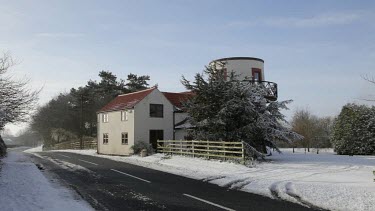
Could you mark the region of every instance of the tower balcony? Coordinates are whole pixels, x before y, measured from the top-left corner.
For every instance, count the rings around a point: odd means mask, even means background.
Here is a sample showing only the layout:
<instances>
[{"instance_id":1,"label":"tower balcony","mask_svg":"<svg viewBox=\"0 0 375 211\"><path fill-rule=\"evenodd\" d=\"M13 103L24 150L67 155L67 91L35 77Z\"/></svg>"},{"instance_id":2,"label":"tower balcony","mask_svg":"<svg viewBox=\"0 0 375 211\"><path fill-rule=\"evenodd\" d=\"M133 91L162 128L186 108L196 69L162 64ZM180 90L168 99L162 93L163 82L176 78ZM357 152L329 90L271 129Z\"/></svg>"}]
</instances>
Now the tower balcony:
<instances>
[{"instance_id":1,"label":"tower balcony","mask_svg":"<svg viewBox=\"0 0 375 211\"><path fill-rule=\"evenodd\" d=\"M248 82L252 84L258 85L259 86L264 89L266 94L265 93L265 98L271 101L276 101L278 97L278 92L277 83L272 82L268 81L249 80L248 80L245 80Z\"/></svg>"}]
</instances>

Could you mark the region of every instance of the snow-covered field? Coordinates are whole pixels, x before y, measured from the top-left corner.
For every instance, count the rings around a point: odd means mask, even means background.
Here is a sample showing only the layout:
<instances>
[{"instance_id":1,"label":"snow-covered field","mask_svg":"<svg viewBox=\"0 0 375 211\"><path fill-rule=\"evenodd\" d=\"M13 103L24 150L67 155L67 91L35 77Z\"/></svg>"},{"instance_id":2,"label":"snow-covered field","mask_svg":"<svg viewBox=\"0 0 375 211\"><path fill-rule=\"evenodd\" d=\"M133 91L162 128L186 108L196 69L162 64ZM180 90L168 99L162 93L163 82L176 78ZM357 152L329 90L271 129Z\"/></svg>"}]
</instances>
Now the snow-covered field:
<instances>
[{"instance_id":1,"label":"snow-covered field","mask_svg":"<svg viewBox=\"0 0 375 211\"><path fill-rule=\"evenodd\" d=\"M194 158L175 156L170 158L161 154L157 154L143 158L138 156L125 157L117 156L98 155L95 150L58 150L61 151L70 152L107 158L118 161L125 162L205 181L226 187L286 200L292 201L314 207L314 206L332 210L375 210L375 186L374 177L372 171L375 170L375 156L345 156L335 155L331 149L326 150L322 149L318 155L315 151L305 154L304 150L299 149L293 154L291 149L283 149L283 154L274 153L269 162L260 162L254 168L249 168L239 164Z\"/></svg>"},{"instance_id":2,"label":"snow-covered field","mask_svg":"<svg viewBox=\"0 0 375 211\"><path fill-rule=\"evenodd\" d=\"M8 211L9 210L88 210L92 210L91 206L77 195L71 190L64 187L57 183L49 181L30 160L31 159L27 157L21 152L17 152L10 149L6 157L0 160L0 210Z\"/></svg>"}]
</instances>

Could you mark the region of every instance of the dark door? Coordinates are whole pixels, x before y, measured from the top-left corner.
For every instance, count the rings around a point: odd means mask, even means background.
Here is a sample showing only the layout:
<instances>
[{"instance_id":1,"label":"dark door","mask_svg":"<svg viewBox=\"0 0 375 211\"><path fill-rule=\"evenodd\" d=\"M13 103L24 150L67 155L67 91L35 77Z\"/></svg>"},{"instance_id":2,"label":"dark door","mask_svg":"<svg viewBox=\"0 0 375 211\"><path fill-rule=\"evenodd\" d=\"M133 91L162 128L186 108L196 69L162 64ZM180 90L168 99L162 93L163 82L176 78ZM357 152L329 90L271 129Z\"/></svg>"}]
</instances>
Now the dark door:
<instances>
[{"instance_id":1,"label":"dark door","mask_svg":"<svg viewBox=\"0 0 375 211\"><path fill-rule=\"evenodd\" d=\"M163 130L150 130L150 134L149 135L150 139L150 143L151 143L153 148L156 150L157 150L157 140L164 140L164 134Z\"/></svg>"},{"instance_id":2,"label":"dark door","mask_svg":"<svg viewBox=\"0 0 375 211\"><path fill-rule=\"evenodd\" d=\"M258 81L262 81L261 69L256 68L252 68L252 76L253 80Z\"/></svg>"}]
</instances>

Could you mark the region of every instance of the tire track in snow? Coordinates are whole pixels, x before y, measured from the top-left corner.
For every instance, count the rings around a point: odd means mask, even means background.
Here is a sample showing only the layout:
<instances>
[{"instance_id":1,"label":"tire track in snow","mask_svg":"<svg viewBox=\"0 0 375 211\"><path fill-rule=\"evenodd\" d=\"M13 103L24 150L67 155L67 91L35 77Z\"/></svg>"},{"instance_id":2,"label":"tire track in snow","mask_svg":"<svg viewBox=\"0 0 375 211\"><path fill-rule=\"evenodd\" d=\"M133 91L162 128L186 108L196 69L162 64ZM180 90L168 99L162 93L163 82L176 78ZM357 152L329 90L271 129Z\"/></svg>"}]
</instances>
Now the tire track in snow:
<instances>
[{"instance_id":1,"label":"tire track in snow","mask_svg":"<svg viewBox=\"0 0 375 211\"><path fill-rule=\"evenodd\" d=\"M242 179L237 179L226 183L220 186L230 189L239 190L243 188L245 186L251 183L253 181L248 179L250 178L246 178Z\"/></svg>"},{"instance_id":2,"label":"tire track in snow","mask_svg":"<svg viewBox=\"0 0 375 211\"><path fill-rule=\"evenodd\" d=\"M323 209L317 206L316 206L309 202L303 199L302 197L295 193L295 191L291 182L289 182L285 184L286 194L287 194L295 199L301 204L310 208L317 210L323 210Z\"/></svg>"},{"instance_id":3,"label":"tire track in snow","mask_svg":"<svg viewBox=\"0 0 375 211\"><path fill-rule=\"evenodd\" d=\"M227 177L225 176L211 176L213 177L208 177L202 180L204 182L209 182L220 179Z\"/></svg>"},{"instance_id":4,"label":"tire track in snow","mask_svg":"<svg viewBox=\"0 0 375 211\"><path fill-rule=\"evenodd\" d=\"M272 184L269 188L271 194L275 199L279 200L283 200L284 199L280 196L281 194L280 195L279 184L282 182L276 182Z\"/></svg>"}]
</instances>

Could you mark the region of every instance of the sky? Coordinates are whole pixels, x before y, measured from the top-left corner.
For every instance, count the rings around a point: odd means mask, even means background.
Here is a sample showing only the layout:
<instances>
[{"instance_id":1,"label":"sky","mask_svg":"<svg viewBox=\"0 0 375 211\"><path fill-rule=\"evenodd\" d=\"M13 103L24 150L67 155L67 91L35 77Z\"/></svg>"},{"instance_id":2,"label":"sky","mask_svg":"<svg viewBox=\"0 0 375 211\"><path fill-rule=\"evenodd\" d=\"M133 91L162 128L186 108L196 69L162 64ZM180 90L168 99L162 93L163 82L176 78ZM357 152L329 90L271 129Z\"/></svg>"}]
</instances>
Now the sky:
<instances>
[{"instance_id":1,"label":"sky","mask_svg":"<svg viewBox=\"0 0 375 211\"><path fill-rule=\"evenodd\" d=\"M0 0L0 51L10 53L17 61L11 72L14 78L30 78L32 88L38 89L43 87L39 102L41 106L60 93L68 91L73 87L84 86L89 79L98 80L98 71L109 70L124 80L128 74L150 75L151 79L150 85L158 84L160 90L174 92L185 91L180 81L182 75L191 78L212 60L225 57L245 56L262 58L265 62L265 80L277 82L279 90L279 100L293 100L285 114L289 120L296 109L307 108L316 116L333 116L339 113L343 105L350 102L365 103L362 98L374 98L375 86L363 80L361 76L366 75L375 76L375 1L316 0L312 1L275 1L261 0L257 1L191 0L133 0L105 1L83 0L12 0L6 1ZM14 134L25 125L7 125Z\"/></svg>"}]
</instances>

